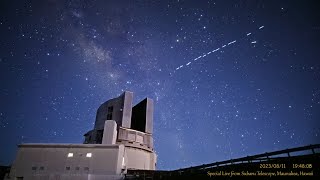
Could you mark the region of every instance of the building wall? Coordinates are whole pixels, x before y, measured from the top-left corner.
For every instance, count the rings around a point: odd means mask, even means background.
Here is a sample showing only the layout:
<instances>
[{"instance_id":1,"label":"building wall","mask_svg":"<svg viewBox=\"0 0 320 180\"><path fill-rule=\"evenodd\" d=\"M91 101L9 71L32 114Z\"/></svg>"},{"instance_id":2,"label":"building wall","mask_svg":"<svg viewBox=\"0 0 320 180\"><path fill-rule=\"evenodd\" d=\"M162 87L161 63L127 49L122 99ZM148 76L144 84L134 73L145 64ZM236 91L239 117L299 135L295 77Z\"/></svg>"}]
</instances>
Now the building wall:
<instances>
[{"instance_id":1,"label":"building wall","mask_svg":"<svg viewBox=\"0 0 320 180\"><path fill-rule=\"evenodd\" d=\"M123 167L124 145L97 145L93 146L85 145L49 145L23 145L19 147L16 159L11 169L10 176L11 178L20 177L24 177L23 180L30 179L93 179L111 177L121 177L121 172ZM68 157L68 153L73 153L73 157ZM92 157L86 157L88 153L92 153Z\"/></svg>"},{"instance_id":2,"label":"building wall","mask_svg":"<svg viewBox=\"0 0 320 180\"><path fill-rule=\"evenodd\" d=\"M104 103L98 108L96 118L95 125L94 129L103 129L104 123L104 121L109 120L114 120L116 121L118 126L122 126L125 127L130 128L131 124L132 105L133 97L133 93L131 92L125 91L122 95L116 98L109 100ZM112 119L108 119L107 117L108 111L108 107L111 107L109 106L113 106Z\"/></svg>"},{"instance_id":3,"label":"building wall","mask_svg":"<svg viewBox=\"0 0 320 180\"><path fill-rule=\"evenodd\" d=\"M122 144L127 144L127 142L130 144L134 145L136 144L138 148L145 148L150 151L153 151L153 139L151 134L146 133L139 131L134 130L121 127L118 130L118 132L117 143Z\"/></svg>"},{"instance_id":4,"label":"building wall","mask_svg":"<svg viewBox=\"0 0 320 180\"><path fill-rule=\"evenodd\" d=\"M154 107L153 100L149 98L145 98L147 99L146 115L146 132L152 134L153 132L153 115Z\"/></svg>"},{"instance_id":5,"label":"building wall","mask_svg":"<svg viewBox=\"0 0 320 180\"><path fill-rule=\"evenodd\" d=\"M120 95L120 97L109 100L101 105L98 109L97 112L96 118L95 125L94 129L103 129L104 127L104 122L107 120L111 120L107 118L108 111L108 107L112 106L113 108L112 116L112 120L115 120L119 126L120 125L121 125L122 116L122 112L120 112L123 102L123 99Z\"/></svg>"},{"instance_id":6,"label":"building wall","mask_svg":"<svg viewBox=\"0 0 320 180\"><path fill-rule=\"evenodd\" d=\"M121 126L126 128L130 128L131 126L132 107L133 97L133 93L131 92L125 91L123 96L124 100L123 108L122 111L123 109L122 120L122 124Z\"/></svg>"},{"instance_id":7,"label":"building wall","mask_svg":"<svg viewBox=\"0 0 320 180\"><path fill-rule=\"evenodd\" d=\"M136 148L127 146L125 149L125 157L126 162L125 162L127 169L134 169L151 170L155 170L156 168L156 160L157 158L155 153L146 151L146 150Z\"/></svg>"},{"instance_id":8,"label":"building wall","mask_svg":"<svg viewBox=\"0 0 320 180\"><path fill-rule=\"evenodd\" d=\"M122 144L118 145L76 144L24 144L19 146L16 158L12 166L10 173L10 178L23 177L23 180L78 180L121 179L126 172L127 169L134 169L155 170L156 160L156 156L154 152L141 149L134 147L126 146ZM73 153L73 157L68 157L68 153ZM92 153L90 157L86 157L88 153Z\"/></svg>"}]
</instances>

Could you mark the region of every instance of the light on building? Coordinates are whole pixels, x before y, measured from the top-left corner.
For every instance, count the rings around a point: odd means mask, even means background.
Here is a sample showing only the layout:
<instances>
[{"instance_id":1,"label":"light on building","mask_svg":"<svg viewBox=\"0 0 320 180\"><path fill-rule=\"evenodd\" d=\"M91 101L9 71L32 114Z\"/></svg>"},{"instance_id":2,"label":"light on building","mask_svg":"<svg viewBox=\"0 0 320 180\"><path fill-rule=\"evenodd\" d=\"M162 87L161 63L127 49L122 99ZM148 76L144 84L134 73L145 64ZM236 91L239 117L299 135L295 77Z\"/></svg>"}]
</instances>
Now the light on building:
<instances>
[{"instance_id":1,"label":"light on building","mask_svg":"<svg viewBox=\"0 0 320 180\"><path fill-rule=\"evenodd\" d=\"M92 157L92 153L88 153L87 152L86 157Z\"/></svg>"},{"instance_id":2,"label":"light on building","mask_svg":"<svg viewBox=\"0 0 320 180\"><path fill-rule=\"evenodd\" d=\"M73 157L73 153L68 153L68 157Z\"/></svg>"}]
</instances>

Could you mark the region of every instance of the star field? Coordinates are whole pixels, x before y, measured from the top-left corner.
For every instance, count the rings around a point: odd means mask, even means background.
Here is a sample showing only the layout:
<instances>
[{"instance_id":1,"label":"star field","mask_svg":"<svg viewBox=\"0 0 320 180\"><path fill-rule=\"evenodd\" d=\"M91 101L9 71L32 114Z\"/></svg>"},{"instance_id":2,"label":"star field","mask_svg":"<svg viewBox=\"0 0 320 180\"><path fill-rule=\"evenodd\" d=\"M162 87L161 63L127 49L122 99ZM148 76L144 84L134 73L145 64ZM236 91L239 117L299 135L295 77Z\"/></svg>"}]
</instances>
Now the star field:
<instances>
[{"instance_id":1,"label":"star field","mask_svg":"<svg viewBox=\"0 0 320 180\"><path fill-rule=\"evenodd\" d=\"M0 164L10 164L14 159L18 143L83 143L83 134L93 127L96 111L100 104L107 100L120 95L124 90L133 91L135 104L147 96L154 100L154 143L158 158L157 169L176 169L299 146L320 143L320 63L319 59L320 25L319 3L315 1L203 1L152 1L48 0L42 1L26 0L22 1L15 0L0 2L0 30L1 34L0 49L0 137Z\"/></svg>"}]
</instances>

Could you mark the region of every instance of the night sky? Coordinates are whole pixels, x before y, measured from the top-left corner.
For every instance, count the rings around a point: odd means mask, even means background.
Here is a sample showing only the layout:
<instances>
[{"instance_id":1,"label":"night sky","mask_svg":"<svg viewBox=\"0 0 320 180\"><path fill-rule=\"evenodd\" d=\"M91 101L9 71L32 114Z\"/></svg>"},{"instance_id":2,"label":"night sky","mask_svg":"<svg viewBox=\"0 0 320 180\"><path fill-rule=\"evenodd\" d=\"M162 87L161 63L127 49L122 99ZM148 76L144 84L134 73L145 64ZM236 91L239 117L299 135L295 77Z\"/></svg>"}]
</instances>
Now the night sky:
<instances>
[{"instance_id":1,"label":"night sky","mask_svg":"<svg viewBox=\"0 0 320 180\"><path fill-rule=\"evenodd\" d=\"M105 101L118 96L125 90L134 92L134 104L147 97L154 99L154 143L158 158L157 169L176 169L294 147L320 143L320 20L319 1L244 0L198 1L160 1L54 0L33 1L7 0L0 3L0 137L0 165L12 164L19 143L82 143L84 133L93 128L97 108Z\"/></svg>"}]
</instances>

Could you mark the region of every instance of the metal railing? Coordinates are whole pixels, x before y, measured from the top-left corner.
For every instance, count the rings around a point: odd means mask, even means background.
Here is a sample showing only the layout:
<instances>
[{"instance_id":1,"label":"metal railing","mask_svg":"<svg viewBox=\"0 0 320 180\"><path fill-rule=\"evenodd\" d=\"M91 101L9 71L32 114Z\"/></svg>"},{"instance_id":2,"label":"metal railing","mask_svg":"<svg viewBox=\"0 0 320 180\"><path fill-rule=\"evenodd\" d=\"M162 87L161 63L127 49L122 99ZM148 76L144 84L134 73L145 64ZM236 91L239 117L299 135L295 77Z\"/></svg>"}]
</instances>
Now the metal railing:
<instances>
[{"instance_id":1,"label":"metal railing","mask_svg":"<svg viewBox=\"0 0 320 180\"><path fill-rule=\"evenodd\" d=\"M134 142L151 149L153 149L153 139L151 134L146 133L131 129L120 127L119 128L118 137L118 141L123 141Z\"/></svg>"},{"instance_id":2,"label":"metal railing","mask_svg":"<svg viewBox=\"0 0 320 180\"><path fill-rule=\"evenodd\" d=\"M316 144L314 145L310 145L301 147L293 148L277 151L272 152L268 152L261 154L250 156L234 159L207 164L185 168L175 170L172 172L176 172L187 171L193 169L193 170L198 169L198 170L228 165L238 164L245 163L261 162L266 161L277 159L281 157L273 157L271 156L282 155L286 155L286 157L282 157L283 158L294 157L289 153L306 151L310 150L308 154L317 154L315 150L316 149L320 149L320 144Z\"/></svg>"}]
</instances>

